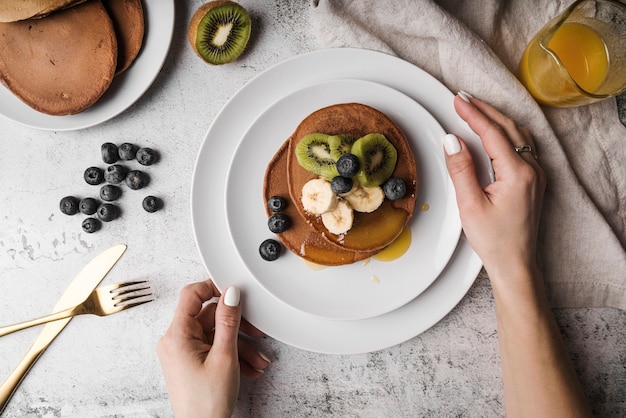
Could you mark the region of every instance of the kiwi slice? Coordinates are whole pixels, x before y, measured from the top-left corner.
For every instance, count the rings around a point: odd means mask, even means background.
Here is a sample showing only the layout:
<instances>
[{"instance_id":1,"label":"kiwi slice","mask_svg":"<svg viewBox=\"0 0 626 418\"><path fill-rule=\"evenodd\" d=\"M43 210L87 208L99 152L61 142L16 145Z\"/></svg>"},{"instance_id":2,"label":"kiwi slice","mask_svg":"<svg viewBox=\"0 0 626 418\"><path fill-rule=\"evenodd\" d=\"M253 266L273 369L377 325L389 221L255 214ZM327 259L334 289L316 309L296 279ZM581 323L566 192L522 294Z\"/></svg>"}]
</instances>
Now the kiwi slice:
<instances>
[{"instance_id":1,"label":"kiwi slice","mask_svg":"<svg viewBox=\"0 0 626 418\"><path fill-rule=\"evenodd\" d=\"M330 147L330 151L333 158L337 161L342 155L351 151L351 148L357 137L353 135L345 134L339 135L328 136L328 142Z\"/></svg>"},{"instance_id":2,"label":"kiwi slice","mask_svg":"<svg viewBox=\"0 0 626 418\"><path fill-rule=\"evenodd\" d=\"M217 0L204 4L194 14L189 25L188 36L190 44L197 55L210 64L219 65L229 63L238 58L244 50L248 42L251 31L251 20L247 10L237 3L229 0Z\"/></svg>"},{"instance_id":3,"label":"kiwi slice","mask_svg":"<svg viewBox=\"0 0 626 418\"><path fill-rule=\"evenodd\" d=\"M360 138L355 141L351 149L351 153L356 155L360 161L361 168L356 177L361 185L367 187L373 187L378 186L385 182L392 174L395 168L397 160L397 152L394 146L388 141L384 135L377 133L372 133Z\"/></svg>"},{"instance_id":4,"label":"kiwi slice","mask_svg":"<svg viewBox=\"0 0 626 418\"><path fill-rule=\"evenodd\" d=\"M322 133L311 133L303 137L298 143L295 150L296 157L300 165L308 171L325 178L331 179L339 175L336 166L336 161L331 154L331 149L328 140L329 136Z\"/></svg>"}]
</instances>

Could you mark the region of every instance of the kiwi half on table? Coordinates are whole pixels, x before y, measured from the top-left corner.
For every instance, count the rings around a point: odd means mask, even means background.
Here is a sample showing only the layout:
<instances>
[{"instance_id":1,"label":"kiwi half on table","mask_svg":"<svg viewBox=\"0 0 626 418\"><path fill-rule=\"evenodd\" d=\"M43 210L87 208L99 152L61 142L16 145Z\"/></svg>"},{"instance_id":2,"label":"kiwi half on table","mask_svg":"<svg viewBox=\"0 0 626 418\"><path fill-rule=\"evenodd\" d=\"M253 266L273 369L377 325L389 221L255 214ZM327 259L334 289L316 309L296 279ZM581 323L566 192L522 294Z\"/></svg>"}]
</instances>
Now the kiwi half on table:
<instances>
[{"instance_id":1,"label":"kiwi half on table","mask_svg":"<svg viewBox=\"0 0 626 418\"><path fill-rule=\"evenodd\" d=\"M247 10L237 3L229 0L216 0L203 5L195 12L190 22L188 33L189 42L197 55L210 64L219 65L229 63L238 58L245 49L251 33L251 19Z\"/></svg>"}]
</instances>

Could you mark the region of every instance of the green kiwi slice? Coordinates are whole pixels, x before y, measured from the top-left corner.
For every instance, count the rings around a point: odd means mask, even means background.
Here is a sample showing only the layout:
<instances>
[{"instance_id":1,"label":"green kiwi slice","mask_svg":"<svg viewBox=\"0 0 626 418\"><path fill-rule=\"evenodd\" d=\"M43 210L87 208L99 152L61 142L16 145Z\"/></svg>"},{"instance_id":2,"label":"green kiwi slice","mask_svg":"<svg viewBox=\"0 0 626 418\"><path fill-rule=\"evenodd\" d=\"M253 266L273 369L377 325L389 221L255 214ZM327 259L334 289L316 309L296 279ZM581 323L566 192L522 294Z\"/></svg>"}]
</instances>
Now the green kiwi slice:
<instances>
[{"instance_id":1,"label":"green kiwi slice","mask_svg":"<svg viewBox=\"0 0 626 418\"><path fill-rule=\"evenodd\" d=\"M229 63L238 58L244 50L248 42L251 31L251 19L247 10L237 3L229 0L215 0L201 6L194 14L189 25L188 36L190 44L197 55L210 64L219 65Z\"/></svg>"},{"instance_id":2,"label":"green kiwi slice","mask_svg":"<svg viewBox=\"0 0 626 418\"><path fill-rule=\"evenodd\" d=\"M336 162L331 153L331 149L328 140L329 136L322 133L311 133L303 137L296 146L295 151L296 157L300 165L308 171L325 178L331 179L339 175L336 166Z\"/></svg>"},{"instance_id":3,"label":"green kiwi slice","mask_svg":"<svg viewBox=\"0 0 626 418\"><path fill-rule=\"evenodd\" d=\"M337 161L343 154L351 152L351 148L353 144L357 138L353 135L343 134L338 135L328 136L328 142L330 147L330 151L333 158Z\"/></svg>"},{"instance_id":4,"label":"green kiwi slice","mask_svg":"<svg viewBox=\"0 0 626 418\"><path fill-rule=\"evenodd\" d=\"M367 187L373 187L378 186L385 182L392 174L395 168L397 160L397 152L394 146L388 141L384 135L377 133L371 133L356 140L352 146L351 153L356 155L360 161L361 168L356 177L361 185Z\"/></svg>"}]
</instances>

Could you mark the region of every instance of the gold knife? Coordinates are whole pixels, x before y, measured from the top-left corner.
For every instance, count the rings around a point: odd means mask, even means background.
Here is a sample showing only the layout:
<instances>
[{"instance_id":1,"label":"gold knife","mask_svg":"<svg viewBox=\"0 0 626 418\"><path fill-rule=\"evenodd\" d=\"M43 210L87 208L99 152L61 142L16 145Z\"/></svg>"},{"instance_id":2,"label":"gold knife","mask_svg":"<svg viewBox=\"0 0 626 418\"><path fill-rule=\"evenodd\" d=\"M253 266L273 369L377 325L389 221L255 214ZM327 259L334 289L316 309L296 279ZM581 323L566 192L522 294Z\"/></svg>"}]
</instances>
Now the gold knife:
<instances>
[{"instance_id":1,"label":"gold knife","mask_svg":"<svg viewBox=\"0 0 626 418\"><path fill-rule=\"evenodd\" d=\"M67 288L55 306L52 312L68 309L82 302L98 285L126 251L126 245L120 244L108 249L97 256L84 267ZM34 343L15 369L0 386L0 415L2 413L20 383L33 365L57 336L65 327L72 318L71 317L46 324Z\"/></svg>"}]
</instances>

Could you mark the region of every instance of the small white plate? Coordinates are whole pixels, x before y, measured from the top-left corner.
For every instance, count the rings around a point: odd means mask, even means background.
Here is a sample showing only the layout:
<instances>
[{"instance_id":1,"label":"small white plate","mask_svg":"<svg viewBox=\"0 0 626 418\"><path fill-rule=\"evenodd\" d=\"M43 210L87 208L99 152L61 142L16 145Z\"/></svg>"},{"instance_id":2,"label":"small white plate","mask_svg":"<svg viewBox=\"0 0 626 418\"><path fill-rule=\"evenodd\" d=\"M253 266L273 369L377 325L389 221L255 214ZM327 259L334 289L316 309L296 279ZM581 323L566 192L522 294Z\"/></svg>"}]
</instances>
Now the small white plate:
<instances>
[{"instance_id":1,"label":"small white plate","mask_svg":"<svg viewBox=\"0 0 626 418\"><path fill-rule=\"evenodd\" d=\"M418 296L435 280L448 262L457 244L461 230L454 190L445 166L442 148L443 128L422 106L401 92L378 83L359 80L334 80L320 83L298 90L273 104L257 118L244 135L231 161L226 187L226 211L231 237L241 259L258 283L281 301L303 312L328 319L353 320L377 316L398 308ZM316 110L331 105L351 102L368 105L386 114L405 134L411 146L417 163L419 184L415 214L409 224L412 237L411 246L403 256L391 262L370 259L367 263L361 262L318 270L306 265L300 257L288 251L275 262L264 261L259 254L259 243L275 236L268 230L265 203L262 199L263 181L267 165L283 142L290 136L302 120ZM430 208L425 211L420 210L423 203Z\"/></svg>"},{"instance_id":2,"label":"small white plate","mask_svg":"<svg viewBox=\"0 0 626 418\"><path fill-rule=\"evenodd\" d=\"M166 58L172 38L174 25L174 0L144 0L142 3L144 12L145 28L144 42L140 53L130 67L123 73L115 77L111 85L100 100L88 109L76 115L58 116L49 115L36 111L24 103L3 86L0 87L0 115L22 125L43 130L58 131L66 131L84 129L106 121L116 116L125 110L138 100L150 86L158 74Z\"/></svg>"}]
</instances>

